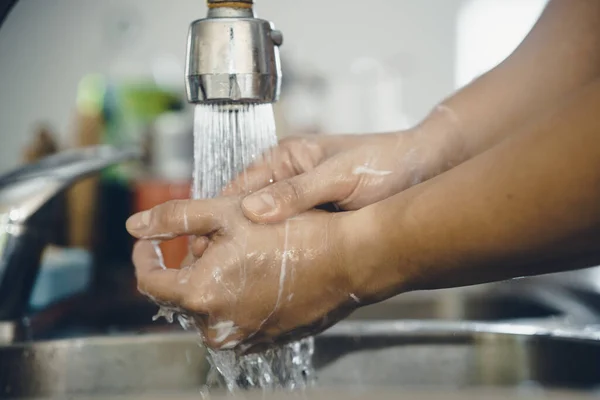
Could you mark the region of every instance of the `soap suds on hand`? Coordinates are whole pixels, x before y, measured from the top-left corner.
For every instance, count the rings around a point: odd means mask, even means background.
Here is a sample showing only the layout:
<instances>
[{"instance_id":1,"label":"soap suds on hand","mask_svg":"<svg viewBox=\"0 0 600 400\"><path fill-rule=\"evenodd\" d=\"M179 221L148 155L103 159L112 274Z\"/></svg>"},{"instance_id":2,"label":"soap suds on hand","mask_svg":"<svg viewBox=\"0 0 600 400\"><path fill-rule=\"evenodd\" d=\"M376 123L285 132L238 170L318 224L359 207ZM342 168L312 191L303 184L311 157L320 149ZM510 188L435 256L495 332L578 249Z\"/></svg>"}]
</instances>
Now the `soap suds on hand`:
<instances>
[{"instance_id":1,"label":"soap suds on hand","mask_svg":"<svg viewBox=\"0 0 600 400\"><path fill-rule=\"evenodd\" d=\"M378 170L372 169L366 166L357 166L353 171L353 175L362 175L383 176L387 176L393 173L391 172L393 171Z\"/></svg>"},{"instance_id":2,"label":"soap suds on hand","mask_svg":"<svg viewBox=\"0 0 600 400\"><path fill-rule=\"evenodd\" d=\"M238 329L232 321L227 321L223 322L219 322L208 329L216 331L216 335L215 339L214 339L216 343L220 343L224 342L227 338L236 333Z\"/></svg>"}]
</instances>

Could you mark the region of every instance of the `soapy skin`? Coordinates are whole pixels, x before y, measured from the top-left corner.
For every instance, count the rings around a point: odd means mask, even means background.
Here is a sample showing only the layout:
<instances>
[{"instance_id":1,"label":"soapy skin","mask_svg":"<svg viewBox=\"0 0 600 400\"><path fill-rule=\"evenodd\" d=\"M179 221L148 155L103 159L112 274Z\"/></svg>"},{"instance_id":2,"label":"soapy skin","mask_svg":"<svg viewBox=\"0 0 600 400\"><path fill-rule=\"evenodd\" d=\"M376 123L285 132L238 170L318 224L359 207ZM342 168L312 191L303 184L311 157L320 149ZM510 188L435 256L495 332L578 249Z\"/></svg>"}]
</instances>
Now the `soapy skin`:
<instances>
[{"instance_id":1,"label":"soapy skin","mask_svg":"<svg viewBox=\"0 0 600 400\"><path fill-rule=\"evenodd\" d=\"M350 282L338 253L342 236L337 231L342 216L314 211L280 224L266 226L252 223L243 215L238 196L211 200L174 201L154 208L146 214L134 217L128 223L128 230L138 238L151 237L169 232L178 235L193 235L201 237L193 247L193 263L179 270L166 270L161 268L151 242L142 240L136 245L133 256L140 291L151 295L158 303L174 305L182 313L194 316L208 345L216 349L227 349L244 345L248 348L287 341L298 328L322 330L356 308L358 304L348 295L351 291ZM333 312L337 318L329 318Z\"/></svg>"},{"instance_id":2,"label":"soapy skin","mask_svg":"<svg viewBox=\"0 0 600 400\"><path fill-rule=\"evenodd\" d=\"M263 161L250 167L225 189L224 195L243 194L249 191L258 191L244 200L244 211L247 217L257 222L269 222L280 221L326 203L334 203L340 210L356 210L386 198L436 175L446 169L447 161L439 166L438 160L446 159L437 153L448 150L441 145L448 138L441 138L435 147L432 142L425 146L421 136L422 132L419 127L410 131L386 134L355 136L318 136L283 139L277 148L268 154ZM449 137L453 126L449 123L447 127Z\"/></svg>"},{"instance_id":3,"label":"soapy skin","mask_svg":"<svg viewBox=\"0 0 600 400\"><path fill-rule=\"evenodd\" d=\"M309 210L322 203L333 202L344 210L355 210L374 203L436 176L490 149L515 134L522 125L548 111L594 81L600 73L600 2L593 0L551 0L536 25L519 47L501 64L441 102L418 126L405 132L362 136L317 135L284 139L274 151L271 158L250 168L232 185L226 194L243 193L240 189L247 180L255 192L244 201L244 213L251 220L262 223L280 222L291 216ZM392 171L388 176L352 174L357 167L377 171Z\"/></svg>"}]
</instances>

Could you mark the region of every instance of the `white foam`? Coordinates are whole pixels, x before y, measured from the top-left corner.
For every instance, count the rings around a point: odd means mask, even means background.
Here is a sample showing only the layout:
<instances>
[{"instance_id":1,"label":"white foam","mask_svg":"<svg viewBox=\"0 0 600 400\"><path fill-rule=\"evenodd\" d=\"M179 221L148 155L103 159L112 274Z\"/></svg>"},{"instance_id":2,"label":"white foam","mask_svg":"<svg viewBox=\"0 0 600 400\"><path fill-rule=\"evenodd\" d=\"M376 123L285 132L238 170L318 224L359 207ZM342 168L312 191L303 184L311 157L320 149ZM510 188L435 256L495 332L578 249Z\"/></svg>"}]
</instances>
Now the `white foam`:
<instances>
[{"instance_id":1,"label":"white foam","mask_svg":"<svg viewBox=\"0 0 600 400\"><path fill-rule=\"evenodd\" d=\"M172 233L170 234L161 234L141 237L140 239L148 241L154 240L157 241L166 241L171 240L176 238L177 236L178 235Z\"/></svg>"},{"instance_id":2,"label":"white foam","mask_svg":"<svg viewBox=\"0 0 600 400\"><path fill-rule=\"evenodd\" d=\"M357 166L353 171L353 175L366 175L377 176L381 177L390 175L394 172L391 171L379 170L372 169L366 166Z\"/></svg>"},{"instance_id":3,"label":"white foam","mask_svg":"<svg viewBox=\"0 0 600 400\"><path fill-rule=\"evenodd\" d=\"M156 321L162 317L164 317L167 322L169 323L173 323L174 319L175 311L172 309L167 307L161 306L160 305L158 312L153 316L152 321Z\"/></svg>"},{"instance_id":4,"label":"white foam","mask_svg":"<svg viewBox=\"0 0 600 400\"><path fill-rule=\"evenodd\" d=\"M185 203L184 212L183 210L183 215L184 229L186 233L189 233L189 226L187 210L188 210L188 203Z\"/></svg>"},{"instance_id":5,"label":"white foam","mask_svg":"<svg viewBox=\"0 0 600 400\"><path fill-rule=\"evenodd\" d=\"M240 344L240 341L231 341L224 344L220 347L220 350L231 350L233 349Z\"/></svg>"},{"instance_id":6,"label":"white foam","mask_svg":"<svg viewBox=\"0 0 600 400\"><path fill-rule=\"evenodd\" d=\"M160 247L161 242L159 241L153 241L151 242L157 256L157 260L158 264L162 269L166 270L167 268L165 264L163 255L162 251Z\"/></svg>"},{"instance_id":7,"label":"white foam","mask_svg":"<svg viewBox=\"0 0 600 400\"><path fill-rule=\"evenodd\" d=\"M179 277L179 283L183 285L188 283L191 277L192 273L192 268L189 266L185 267L182 267L179 272L178 279Z\"/></svg>"},{"instance_id":8,"label":"white foam","mask_svg":"<svg viewBox=\"0 0 600 400\"><path fill-rule=\"evenodd\" d=\"M219 322L208 329L216 331L216 335L215 339L214 339L216 343L221 343L231 336L237 333L238 329L232 321L226 321L222 322Z\"/></svg>"}]
</instances>

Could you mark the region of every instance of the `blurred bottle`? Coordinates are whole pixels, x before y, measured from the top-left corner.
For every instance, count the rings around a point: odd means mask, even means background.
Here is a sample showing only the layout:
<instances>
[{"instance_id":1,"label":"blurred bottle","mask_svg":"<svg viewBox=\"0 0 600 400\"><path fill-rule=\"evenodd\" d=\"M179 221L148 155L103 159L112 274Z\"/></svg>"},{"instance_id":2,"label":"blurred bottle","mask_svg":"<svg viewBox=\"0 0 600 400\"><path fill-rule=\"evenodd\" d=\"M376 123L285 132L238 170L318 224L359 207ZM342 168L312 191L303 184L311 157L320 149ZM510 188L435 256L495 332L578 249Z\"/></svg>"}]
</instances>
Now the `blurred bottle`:
<instances>
[{"instance_id":1,"label":"blurred bottle","mask_svg":"<svg viewBox=\"0 0 600 400\"><path fill-rule=\"evenodd\" d=\"M284 78L282 86L281 101L275 104L277 131L279 137L302 134L313 134L321 132L321 110L323 106L323 98L326 91L326 80L313 68L289 58L284 58L282 62L284 66Z\"/></svg>"},{"instance_id":2,"label":"blurred bottle","mask_svg":"<svg viewBox=\"0 0 600 400\"><path fill-rule=\"evenodd\" d=\"M342 133L349 134L389 132L408 128L409 122L404 110L402 80L402 76L398 68L390 63L370 58L361 58L354 62L347 73L342 73L339 77L333 78L327 92L321 115L321 124L324 131L330 133Z\"/></svg>"},{"instance_id":3,"label":"blurred bottle","mask_svg":"<svg viewBox=\"0 0 600 400\"><path fill-rule=\"evenodd\" d=\"M171 200L190 198L193 161L193 120L191 114L183 112L174 112L162 115L156 119L148 137L147 173L143 176L136 179L134 186L134 212L144 211ZM160 244L166 266L170 268L178 268L188 252L188 238L181 237Z\"/></svg>"},{"instance_id":4,"label":"blurred bottle","mask_svg":"<svg viewBox=\"0 0 600 400\"><path fill-rule=\"evenodd\" d=\"M183 109L185 105L183 86L183 65L178 64L175 57L158 53L150 38L153 36L144 20L144 15L139 6L122 2L116 2L110 6L111 10L106 19L104 41L108 65L104 68L106 85L103 100L104 129L101 136L101 143L122 146L131 145L150 146L155 122L164 114ZM101 279L108 285L119 285L125 271L131 271L130 260L133 241L125 229L125 221L136 209L136 188L138 180L149 175L147 158L141 162L122 164L104 171L100 183L97 226L99 231L95 254L101 270L106 272ZM152 149L148 148L147 155L152 155Z\"/></svg>"}]
</instances>

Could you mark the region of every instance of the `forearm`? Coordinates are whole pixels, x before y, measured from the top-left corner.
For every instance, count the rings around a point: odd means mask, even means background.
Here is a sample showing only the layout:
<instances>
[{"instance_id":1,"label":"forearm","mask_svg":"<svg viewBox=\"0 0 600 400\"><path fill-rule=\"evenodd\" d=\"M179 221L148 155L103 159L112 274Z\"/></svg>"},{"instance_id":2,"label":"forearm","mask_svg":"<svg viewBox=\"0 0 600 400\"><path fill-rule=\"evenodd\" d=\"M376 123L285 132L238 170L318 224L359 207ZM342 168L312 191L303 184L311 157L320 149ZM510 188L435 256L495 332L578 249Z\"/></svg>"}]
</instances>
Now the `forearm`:
<instances>
[{"instance_id":1,"label":"forearm","mask_svg":"<svg viewBox=\"0 0 600 400\"><path fill-rule=\"evenodd\" d=\"M564 97L588 84L600 75L600 3L596 0L551 0L535 27L514 53L498 66L441 103L421 125L422 134L436 143L448 147L447 156L452 156L448 164L456 164L484 151L503 138L505 134L528 119L559 103ZM439 138L438 134L451 138Z\"/></svg>"},{"instance_id":2,"label":"forearm","mask_svg":"<svg viewBox=\"0 0 600 400\"><path fill-rule=\"evenodd\" d=\"M600 262L600 148L598 142L600 131L600 83L594 83L550 115L528 125L494 148L431 180L346 217L351 226L363 227L365 233L347 240L348 263L356 266L350 273L364 297L373 294L384 297L406 290L460 286L595 265Z\"/></svg>"}]
</instances>

